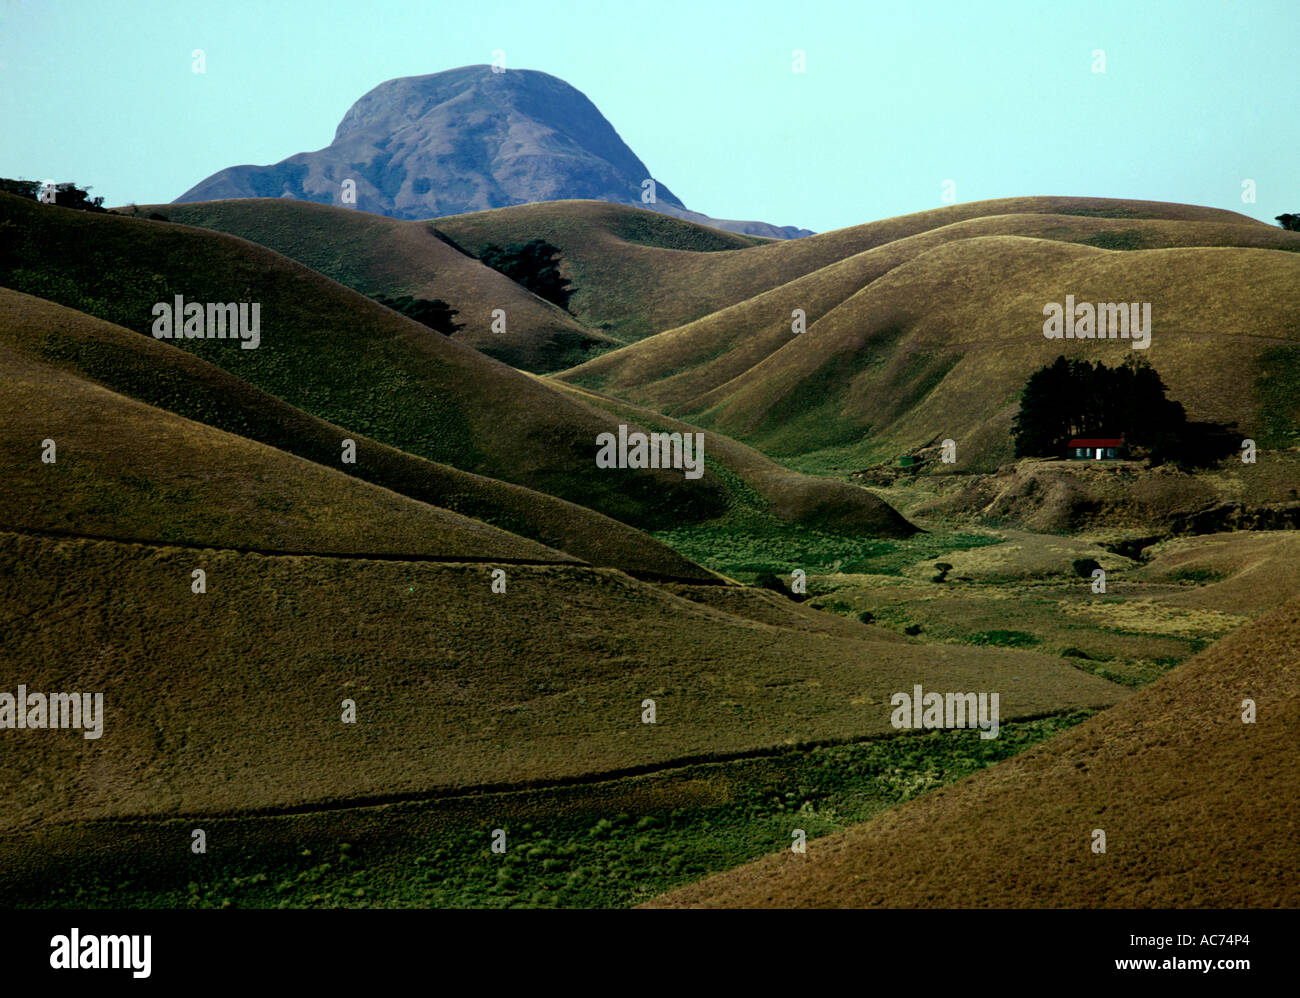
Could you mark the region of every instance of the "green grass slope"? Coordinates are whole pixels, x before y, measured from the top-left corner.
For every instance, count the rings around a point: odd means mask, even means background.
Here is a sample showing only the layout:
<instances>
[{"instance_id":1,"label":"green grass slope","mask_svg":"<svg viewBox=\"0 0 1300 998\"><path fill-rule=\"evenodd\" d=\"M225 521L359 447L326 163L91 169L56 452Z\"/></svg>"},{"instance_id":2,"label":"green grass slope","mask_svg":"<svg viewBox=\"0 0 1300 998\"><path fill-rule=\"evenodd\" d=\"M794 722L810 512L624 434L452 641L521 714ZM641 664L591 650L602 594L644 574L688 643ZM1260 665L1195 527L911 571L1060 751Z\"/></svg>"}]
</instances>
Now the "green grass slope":
<instances>
[{"instance_id":1,"label":"green grass slope","mask_svg":"<svg viewBox=\"0 0 1300 998\"><path fill-rule=\"evenodd\" d=\"M785 523L826 530L844 535L905 538L917 532L917 528L879 497L859 485L831 478L800 474L778 464L756 450L716 433L706 438L710 445L705 460L715 462L721 473L738 475L744 484L737 488L727 516L718 520L718 526L738 526L748 513L774 517ZM615 417L662 432L690 432L694 426L577 386L555 382L556 388L608 412Z\"/></svg>"},{"instance_id":2,"label":"green grass slope","mask_svg":"<svg viewBox=\"0 0 1300 998\"><path fill-rule=\"evenodd\" d=\"M885 637L862 624L857 638L759 623L683 599L615 571L574 565L507 565L507 590L491 591L491 563L458 565L204 551L0 534L0 626L8 637L0 653L0 691L103 691L105 716L103 737L91 741L69 731L0 729L6 764L0 772L0 823L6 831L97 818L216 814L313 807L494 785L527 784L798 743L891 733L889 695L918 682L941 689L999 689L1003 720L1118 702L1127 692L1055 658L1003 648L935 648ZM207 595L189 593L189 571L201 563L207 572ZM657 701L657 724L640 722L645 697ZM341 722L342 700L356 700L357 723Z\"/></svg>"},{"instance_id":3,"label":"green grass slope","mask_svg":"<svg viewBox=\"0 0 1300 998\"><path fill-rule=\"evenodd\" d=\"M6 469L6 487L0 495L0 529L211 547L460 559L494 558L540 562L577 561L570 556L459 515L439 509L272 448L157 409L31 359L0 344L0 461ZM43 461L44 440L54 441L53 462ZM174 583L187 590L187 575Z\"/></svg>"},{"instance_id":4,"label":"green grass slope","mask_svg":"<svg viewBox=\"0 0 1300 998\"><path fill-rule=\"evenodd\" d=\"M577 289L569 308L589 327L602 329L626 343L681 326L872 248L927 231L983 216L1037 214L1066 215L1087 222L1097 219L1121 219L1118 231L1132 229L1134 220L1159 219L1249 226L1266 233L1280 231L1233 212L1170 203L1070 197L1022 197L967 203L892 218L794 240L727 246L724 234L694 226L680 229L677 237L642 238L637 230L667 225L675 220L654 221L654 214L639 209L585 200L524 205L438 219L435 224L471 252L479 252L484 245L544 238L562 249L565 271Z\"/></svg>"},{"instance_id":5,"label":"green grass slope","mask_svg":"<svg viewBox=\"0 0 1300 998\"><path fill-rule=\"evenodd\" d=\"M672 385L635 393L650 404L671 402L674 415L728 434L776 456L797 455L804 466L831 463L860 466L950 438L957 442L958 469L991 469L1011 455L1010 422L1028 374L1062 354L1118 363L1133 352L1127 340L1049 340L1042 335L1043 305L1072 294L1078 302L1141 301L1152 302L1152 345L1144 352L1191 418L1233 422L1264 446L1290 446L1300 413L1296 401L1300 377L1300 254L1240 247L1158 249L1121 252L1017 236L979 236L945 243L889 270L812 322L804 335L781 334L775 320L757 334L756 362L738 375L727 370L692 387L712 389L683 402ZM674 351L669 341L654 364L663 371ZM652 340L639 351L644 358L658 345Z\"/></svg>"},{"instance_id":6,"label":"green grass slope","mask_svg":"<svg viewBox=\"0 0 1300 998\"><path fill-rule=\"evenodd\" d=\"M1231 246L1300 250L1300 234L1255 223L1164 219L1126 219L1054 214L994 214L960 221L901 238L848 257L703 318L584 363L560 377L667 411L683 406L738 377L792 340L792 310L802 309L809 327L879 277L925 252L954 241L985 236L1012 235L1074 243L1108 249L1150 249L1201 246Z\"/></svg>"},{"instance_id":7,"label":"green grass slope","mask_svg":"<svg viewBox=\"0 0 1300 998\"><path fill-rule=\"evenodd\" d=\"M440 506L563 551L592 564L648 575L702 582L716 581L716 577L634 528L574 503L411 455L315 417L239 380L219 367L165 343L53 303L0 288L0 343L27 356L167 411L256 441L426 503ZM356 440L358 463L340 464L342 439Z\"/></svg>"},{"instance_id":8,"label":"green grass slope","mask_svg":"<svg viewBox=\"0 0 1300 998\"><path fill-rule=\"evenodd\" d=\"M260 301L264 328L260 347L246 351L231 341L190 339L169 341L300 409L421 457L558 496L641 528L669 527L720 516L744 484L723 468L708 468L701 479L686 479L681 470L595 469L596 438L619 425L607 413L409 320L272 251L235 237L185 226L78 212L0 196L0 224L13 238L0 243L0 284L71 307L144 334L151 330L153 304L183 293L187 301ZM879 510L881 503L863 491L859 500L864 509Z\"/></svg>"},{"instance_id":9,"label":"green grass slope","mask_svg":"<svg viewBox=\"0 0 1300 998\"><path fill-rule=\"evenodd\" d=\"M225 232L266 246L364 294L443 299L460 313L454 319L465 326L452 337L514 366L534 371L550 371L577 363L587 352L617 344L603 333L586 329L572 316L450 245L429 223L399 220L338 207L288 199L242 199L238 200L145 206L136 209L142 217L156 211L172 222ZM507 321L504 333L492 332L492 312L504 309Z\"/></svg>"},{"instance_id":10,"label":"green grass slope","mask_svg":"<svg viewBox=\"0 0 1300 998\"><path fill-rule=\"evenodd\" d=\"M1294 907L1300 903L1300 884L1292 873L1299 843L1295 732L1300 724L1300 600L1294 600L1238 630L1123 703L1029 751L841 834L810 844L807 855L775 855L671 893L656 904L752 907ZM1256 723L1242 723L1245 698L1256 704ZM1105 832L1105 853L1093 852L1094 829Z\"/></svg>"}]
</instances>

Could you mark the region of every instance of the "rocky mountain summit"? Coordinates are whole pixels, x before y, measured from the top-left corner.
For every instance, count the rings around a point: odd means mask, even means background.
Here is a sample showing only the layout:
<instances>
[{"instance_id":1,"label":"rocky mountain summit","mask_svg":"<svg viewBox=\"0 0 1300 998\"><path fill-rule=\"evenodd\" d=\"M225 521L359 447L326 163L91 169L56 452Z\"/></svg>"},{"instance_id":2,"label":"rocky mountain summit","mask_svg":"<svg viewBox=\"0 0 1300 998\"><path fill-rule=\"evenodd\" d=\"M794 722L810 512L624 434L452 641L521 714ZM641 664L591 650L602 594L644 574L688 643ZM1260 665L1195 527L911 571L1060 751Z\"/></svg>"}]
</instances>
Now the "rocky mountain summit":
<instances>
[{"instance_id":1,"label":"rocky mountain summit","mask_svg":"<svg viewBox=\"0 0 1300 998\"><path fill-rule=\"evenodd\" d=\"M314 152L299 153L270 166L241 165L220 170L181 195L176 202L285 196L332 204L354 204L362 210L403 219L421 219L542 201L592 199L635 205L728 230L784 239L807 234L807 230L745 221L719 221L689 210L665 183L657 180L585 94L561 80L540 71L512 69L498 72L481 65L386 81L360 98L344 115L329 146ZM647 181L653 181L654 203L642 202Z\"/></svg>"}]
</instances>

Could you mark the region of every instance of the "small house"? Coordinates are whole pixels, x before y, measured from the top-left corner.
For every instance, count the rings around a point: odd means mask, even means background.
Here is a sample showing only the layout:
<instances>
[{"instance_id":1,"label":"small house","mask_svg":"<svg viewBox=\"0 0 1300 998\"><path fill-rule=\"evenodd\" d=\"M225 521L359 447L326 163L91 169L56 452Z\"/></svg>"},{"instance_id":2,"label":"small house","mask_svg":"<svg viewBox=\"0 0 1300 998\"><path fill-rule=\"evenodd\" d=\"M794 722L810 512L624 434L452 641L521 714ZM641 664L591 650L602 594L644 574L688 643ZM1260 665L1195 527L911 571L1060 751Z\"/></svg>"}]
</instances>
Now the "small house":
<instances>
[{"instance_id":1,"label":"small house","mask_svg":"<svg viewBox=\"0 0 1300 998\"><path fill-rule=\"evenodd\" d=\"M1123 438L1103 437L1096 438L1072 438L1066 446L1066 458L1074 460L1115 460L1121 458L1125 446Z\"/></svg>"}]
</instances>

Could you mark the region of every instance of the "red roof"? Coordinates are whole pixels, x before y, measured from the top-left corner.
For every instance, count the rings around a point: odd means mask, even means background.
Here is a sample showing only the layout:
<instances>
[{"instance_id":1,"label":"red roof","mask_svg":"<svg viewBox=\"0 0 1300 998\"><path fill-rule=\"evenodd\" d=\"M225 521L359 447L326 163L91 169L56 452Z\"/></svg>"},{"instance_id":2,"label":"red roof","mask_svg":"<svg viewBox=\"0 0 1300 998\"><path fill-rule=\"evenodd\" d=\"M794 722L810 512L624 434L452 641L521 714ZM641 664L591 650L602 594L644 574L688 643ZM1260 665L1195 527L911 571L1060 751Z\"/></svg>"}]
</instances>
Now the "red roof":
<instances>
[{"instance_id":1,"label":"red roof","mask_svg":"<svg viewBox=\"0 0 1300 998\"><path fill-rule=\"evenodd\" d=\"M1090 448L1094 447L1111 448L1117 448L1123 446L1123 438L1076 438L1070 440L1066 447L1073 448L1079 447Z\"/></svg>"}]
</instances>

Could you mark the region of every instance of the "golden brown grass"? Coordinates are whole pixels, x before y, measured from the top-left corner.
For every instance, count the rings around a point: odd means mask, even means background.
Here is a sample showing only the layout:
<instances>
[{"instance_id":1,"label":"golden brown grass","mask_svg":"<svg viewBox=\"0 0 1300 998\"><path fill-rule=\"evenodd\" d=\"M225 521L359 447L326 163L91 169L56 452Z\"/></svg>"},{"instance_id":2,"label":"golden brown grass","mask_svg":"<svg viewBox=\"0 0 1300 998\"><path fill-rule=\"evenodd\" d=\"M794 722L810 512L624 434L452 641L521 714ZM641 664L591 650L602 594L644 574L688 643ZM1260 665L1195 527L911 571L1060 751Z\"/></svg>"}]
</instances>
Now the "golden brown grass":
<instances>
[{"instance_id":1,"label":"golden brown grass","mask_svg":"<svg viewBox=\"0 0 1300 998\"><path fill-rule=\"evenodd\" d=\"M1233 634L1128 700L1038 747L850 830L809 844L807 855L778 854L674 892L654 903L665 906L784 907L1294 907L1300 903L1300 884L1292 874L1299 843L1296 730L1300 723L1300 600L1296 599ZM1258 705L1257 723L1242 723L1242 701L1249 697ZM1106 832L1106 853L1092 852L1094 828Z\"/></svg>"},{"instance_id":2,"label":"golden brown grass","mask_svg":"<svg viewBox=\"0 0 1300 998\"><path fill-rule=\"evenodd\" d=\"M564 562L577 558L253 441L156 409L35 361L0 344L0 458L6 470L6 487L0 495L0 526L11 529L201 546L334 553ZM56 461L46 464L41 458L44 439L54 440ZM178 577L178 591L188 591L188 582Z\"/></svg>"},{"instance_id":3,"label":"golden brown grass","mask_svg":"<svg viewBox=\"0 0 1300 998\"><path fill-rule=\"evenodd\" d=\"M978 237L944 245L890 271L740 376L672 411L775 453L808 453L870 437L860 448L901 454L948 437L957 441L957 468L990 467L1011 455L1010 423L1020 389L1031 372L1062 353L1117 364L1134 352L1126 341L1050 340L1042 336L1042 305L1073 293L1078 301L1152 301L1154 336L1146 355L1192 418L1238 423L1246 436L1262 430L1258 359L1265 350L1300 342L1300 256L1269 250L1222 248L1116 252L1017 237Z\"/></svg>"},{"instance_id":4,"label":"golden brown grass","mask_svg":"<svg viewBox=\"0 0 1300 998\"><path fill-rule=\"evenodd\" d=\"M1145 581L1181 583L1182 590L1164 599L1170 605L1211 611L1256 614L1274 607L1300 591L1300 532L1292 531L1237 532L1176 539L1161 543L1148 552L1153 559L1136 574Z\"/></svg>"},{"instance_id":5,"label":"golden brown grass","mask_svg":"<svg viewBox=\"0 0 1300 998\"><path fill-rule=\"evenodd\" d=\"M553 369L555 360L579 349L606 346L616 343L598 331L586 329L565 311L545 301L440 239L429 223L398 220L339 207L285 199L244 199L141 207L140 213L161 212L172 222L225 232L266 246L364 294L442 299L459 312L454 321L465 326L452 337L518 367L533 370ZM493 309L503 309L508 317L504 334L491 329Z\"/></svg>"},{"instance_id":6,"label":"golden brown grass","mask_svg":"<svg viewBox=\"0 0 1300 998\"><path fill-rule=\"evenodd\" d=\"M60 731L4 731L6 765L0 777L0 813L7 828L109 816L210 814L573 777L641 765L805 742L892 732L888 708L851 703L865 694L878 702L916 682L944 689L1000 689L1003 719L1118 702L1127 692L1051 657L1004 649L928 648L859 625L861 637L761 623L676 596L612 570L561 566L507 566L507 593L490 591L490 564L460 565L261 555L23 537L0 534L0 627L8 637L0 661L0 690L104 690L107 722L99 741ZM208 594L191 595L187 581L194 566L207 570ZM640 723L643 698L657 699L658 724ZM340 723L342 699L357 700L358 724Z\"/></svg>"},{"instance_id":7,"label":"golden brown grass","mask_svg":"<svg viewBox=\"0 0 1300 998\"><path fill-rule=\"evenodd\" d=\"M228 341L188 339L170 341L292 405L410 453L575 502L635 526L656 528L719 515L729 503L729 487L711 470L698 480L685 479L680 470L615 470L593 475L597 435L618 429L608 415L400 315L270 250L225 234L183 226L58 209L0 195L0 224L12 227L11 252L0 253L0 282L148 334L153 303L180 293L189 301L258 301L265 322L260 347L247 351Z\"/></svg>"},{"instance_id":8,"label":"golden brown grass","mask_svg":"<svg viewBox=\"0 0 1300 998\"><path fill-rule=\"evenodd\" d=\"M1026 197L973 202L872 222L796 240L776 241L733 251L699 252L665 247L692 245L684 237L673 243L634 243L619 234L649 213L634 208L591 201L568 201L518 206L438 219L436 225L474 253L490 242L516 242L542 236L562 249L567 272L578 289L570 304L576 315L589 326L606 329L626 342L680 326L873 248L954 223L992 215L1055 214L1080 211L1120 214L1125 231L1146 218L1254 227L1263 232L1281 232L1245 216L1216 209L1168 203L1068 197ZM1067 219L1084 226L1108 219L1070 214ZM701 229L724 239L728 234ZM714 241L711 250L726 244Z\"/></svg>"},{"instance_id":9,"label":"golden brown grass","mask_svg":"<svg viewBox=\"0 0 1300 998\"><path fill-rule=\"evenodd\" d=\"M802 308L809 327L879 277L927 251L955 241L986 236L1011 235L1086 244L1123 235L1145 249L1185 246L1237 246L1263 248L1300 248L1300 235L1250 221L1177 221L1165 219L1112 219L1049 214L992 214L946 224L851 255L692 322L585 363L560 376L663 409L685 404L741 375L791 340L791 311Z\"/></svg>"},{"instance_id":10,"label":"golden brown grass","mask_svg":"<svg viewBox=\"0 0 1300 998\"><path fill-rule=\"evenodd\" d=\"M436 463L379 443L364 434L323 421L248 384L212 364L162 342L38 298L0 288L0 343L67 373L98 382L111 389L239 435L426 503L492 524L597 565L654 575L710 582L714 576L638 530L579 505L538 492ZM223 508L219 515L235 520L241 515L265 515L265 510L250 504L269 500L252 497L246 504ZM172 477L192 473L204 461L201 451L179 456ZM348 437L357 441L358 463L342 466L340 441ZM134 447L149 439L147 425L123 430ZM162 530L140 534L145 539L177 539ZM26 462L30 440L15 442Z\"/></svg>"}]
</instances>

